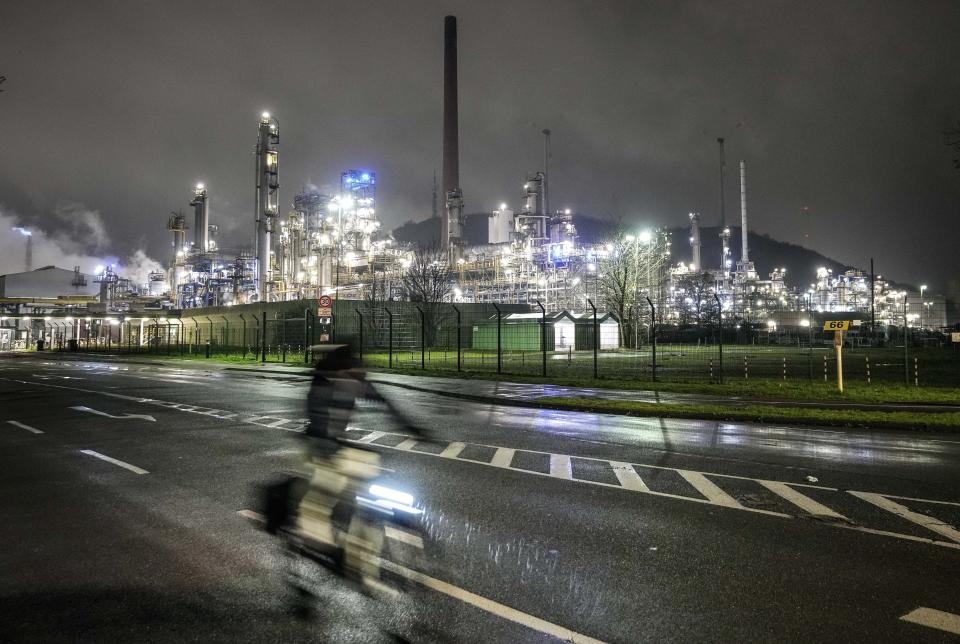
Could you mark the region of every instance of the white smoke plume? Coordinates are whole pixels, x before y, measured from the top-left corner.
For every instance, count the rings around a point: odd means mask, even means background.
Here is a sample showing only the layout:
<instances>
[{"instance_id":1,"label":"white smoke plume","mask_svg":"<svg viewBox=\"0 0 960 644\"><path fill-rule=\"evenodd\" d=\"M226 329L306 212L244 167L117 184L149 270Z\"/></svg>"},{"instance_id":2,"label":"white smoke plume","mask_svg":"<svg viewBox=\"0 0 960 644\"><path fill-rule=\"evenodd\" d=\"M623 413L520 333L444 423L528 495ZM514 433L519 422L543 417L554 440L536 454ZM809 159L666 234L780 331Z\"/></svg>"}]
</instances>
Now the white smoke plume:
<instances>
[{"instance_id":1,"label":"white smoke plume","mask_svg":"<svg viewBox=\"0 0 960 644\"><path fill-rule=\"evenodd\" d=\"M161 264L147 255L142 249L135 251L130 257L123 259L109 253L110 240L99 212L85 208L82 204L64 203L57 206L47 218L56 230L49 232L23 221L18 215L0 206L0 275L21 272L25 269L26 238L15 229L22 227L32 231L32 269L51 265L70 270L78 265L83 273L94 274L97 268L111 263L120 277L128 278L140 286L147 282L149 272L162 270Z\"/></svg>"}]
</instances>

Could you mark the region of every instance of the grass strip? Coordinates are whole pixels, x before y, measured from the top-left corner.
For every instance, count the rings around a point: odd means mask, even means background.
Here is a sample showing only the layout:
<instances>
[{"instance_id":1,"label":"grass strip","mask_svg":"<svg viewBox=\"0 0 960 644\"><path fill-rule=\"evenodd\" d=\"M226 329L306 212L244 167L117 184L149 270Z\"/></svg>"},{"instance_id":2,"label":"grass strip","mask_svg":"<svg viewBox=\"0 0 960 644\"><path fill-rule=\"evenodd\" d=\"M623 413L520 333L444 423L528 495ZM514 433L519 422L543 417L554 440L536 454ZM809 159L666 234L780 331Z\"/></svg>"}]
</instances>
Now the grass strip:
<instances>
[{"instance_id":1,"label":"grass strip","mask_svg":"<svg viewBox=\"0 0 960 644\"><path fill-rule=\"evenodd\" d=\"M731 408L722 405L678 404L665 405L654 403L622 401L580 397L544 397L536 401L544 406L565 410L626 415L698 419L705 420L841 426L877 429L889 428L904 429L960 429L960 412L935 413L893 412L858 410L830 410L783 406L775 407L761 405Z\"/></svg>"}]
</instances>

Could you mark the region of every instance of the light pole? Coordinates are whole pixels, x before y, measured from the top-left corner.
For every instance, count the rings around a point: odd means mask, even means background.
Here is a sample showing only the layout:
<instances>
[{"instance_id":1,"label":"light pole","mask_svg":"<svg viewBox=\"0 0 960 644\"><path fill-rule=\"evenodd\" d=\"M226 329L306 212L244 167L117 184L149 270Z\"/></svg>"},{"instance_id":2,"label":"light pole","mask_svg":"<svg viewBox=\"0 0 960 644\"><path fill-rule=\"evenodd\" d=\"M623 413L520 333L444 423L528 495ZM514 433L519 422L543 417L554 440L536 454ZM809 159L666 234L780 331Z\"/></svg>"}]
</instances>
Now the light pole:
<instances>
[{"instance_id":1,"label":"light pole","mask_svg":"<svg viewBox=\"0 0 960 644\"><path fill-rule=\"evenodd\" d=\"M927 285L920 285L920 302L921 306L920 307L919 328L922 333L923 330L923 296L924 292L927 288Z\"/></svg>"}]
</instances>

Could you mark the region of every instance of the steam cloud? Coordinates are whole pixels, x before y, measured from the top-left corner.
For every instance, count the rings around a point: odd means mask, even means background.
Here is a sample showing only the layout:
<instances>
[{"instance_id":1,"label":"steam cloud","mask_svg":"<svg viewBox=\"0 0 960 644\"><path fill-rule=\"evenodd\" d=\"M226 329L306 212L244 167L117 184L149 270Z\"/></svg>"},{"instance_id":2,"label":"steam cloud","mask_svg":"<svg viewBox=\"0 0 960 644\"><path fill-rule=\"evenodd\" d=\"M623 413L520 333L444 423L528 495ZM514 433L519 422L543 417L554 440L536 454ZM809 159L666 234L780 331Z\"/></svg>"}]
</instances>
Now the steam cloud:
<instances>
[{"instance_id":1,"label":"steam cloud","mask_svg":"<svg viewBox=\"0 0 960 644\"><path fill-rule=\"evenodd\" d=\"M97 268L106 264L114 264L117 273L139 285L147 283L149 272L162 270L161 264L139 249L127 258L119 258L108 253L110 240L103 221L98 211L85 208L82 204L69 202L58 204L48 218L56 227L56 232L48 232L28 223L16 214L0 206L0 274L23 272L26 240L13 228L24 227L32 231L32 269L53 265L70 270L78 265L83 273L93 274Z\"/></svg>"}]
</instances>

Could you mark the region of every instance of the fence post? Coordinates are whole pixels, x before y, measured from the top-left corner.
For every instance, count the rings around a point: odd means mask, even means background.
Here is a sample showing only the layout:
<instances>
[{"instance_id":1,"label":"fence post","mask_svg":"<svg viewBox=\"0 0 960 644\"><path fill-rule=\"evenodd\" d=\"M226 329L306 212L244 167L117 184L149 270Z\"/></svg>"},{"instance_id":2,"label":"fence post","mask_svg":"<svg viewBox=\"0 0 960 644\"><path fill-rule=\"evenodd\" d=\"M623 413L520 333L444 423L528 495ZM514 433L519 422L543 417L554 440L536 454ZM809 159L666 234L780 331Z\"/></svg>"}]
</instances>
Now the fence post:
<instances>
[{"instance_id":1,"label":"fence post","mask_svg":"<svg viewBox=\"0 0 960 644\"><path fill-rule=\"evenodd\" d=\"M915 387L918 387L918 358L914 356L914 381Z\"/></svg>"},{"instance_id":2,"label":"fence post","mask_svg":"<svg viewBox=\"0 0 960 644\"><path fill-rule=\"evenodd\" d=\"M457 319L457 371L460 372L461 370L461 313L458 307L452 304L451 305L456 313Z\"/></svg>"},{"instance_id":3,"label":"fence post","mask_svg":"<svg viewBox=\"0 0 960 644\"><path fill-rule=\"evenodd\" d=\"M417 306L418 311L420 316L421 338L421 369L425 371L425 339L426 341L425 332L425 314L421 307Z\"/></svg>"},{"instance_id":4,"label":"fence post","mask_svg":"<svg viewBox=\"0 0 960 644\"><path fill-rule=\"evenodd\" d=\"M866 362L866 374L868 385L871 384L871 378L870 365L869 356L866 356L865 360Z\"/></svg>"},{"instance_id":5,"label":"fence post","mask_svg":"<svg viewBox=\"0 0 960 644\"><path fill-rule=\"evenodd\" d=\"M310 359L310 330L313 324L313 315L310 308L305 308L304 315L304 363L309 365ZM361 350L361 360L362 358L362 348Z\"/></svg>"},{"instance_id":6,"label":"fence post","mask_svg":"<svg viewBox=\"0 0 960 644\"><path fill-rule=\"evenodd\" d=\"M363 358L363 316L359 309L355 309L358 317L359 343L359 358L362 362Z\"/></svg>"},{"instance_id":7,"label":"fence post","mask_svg":"<svg viewBox=\"0 0 960 644\"><path fill-rule=\"evenodd\" d=\"M714 293L714 298L717 304L719 333L718 332L719 342L719 353L718 378L719 384L723 384L723 314L721 301L716 293Z\"/></svg>"},{"instance_id":8,"label":"fence post","mask_svg":"<svg viewBox=\"0 0 960 644\"><path fill-rule=\"evenodd\" d=\"M787 368L786 357L783 357L783 380L786 381L787 377Z\"/></svg>"},{"instance_id":9,"label":"fence post","mask_svg":"<svg viewBox=\"0 0 960 644\"><path fill-rule=\"evenodd\" d=\"M389 308L384 307L384 309L387 314L389 319L388 328L388 361L389 368L392 368L393 362L393 315Z\"/></svg>"},{"instance_id":10,"label":"fence post","mask_svg":"<svg viewBox=\"0 0 960 644\"><path fill-rule=\"evenodd\" d=\"M195 354L199 353L200 339L199 341L200 336L199 327L199 323L196 317L194 316L193 321L195 325L194 334L194 348L193 353ZM149 343L148 345L148 351L149 349Z\"/></svg>"},{"instance_id":11,"label":"fence post","mask_svg":"<svg viewBox=\"0 0 960 644\"><path fill-rule=\"evenodd\" d=\"M657 376L656 372L657 368L657 346L656 337L657 333L655 312L655 308L649 297L644 297L650 306L651 316L651 337L652 359L652 379L655 383L657 380Z\"/></svg>"},{"instance_id":12,"label":"fence post","mask_svg":"<svg viewBox=\"0 0 960 644\"><path fill-rule=\"evenodd\" d=\"M501 332L501 320L502 316L500 308L494 303L492 303L497 313L497 372L499 375L502 371L502 355Z\"/></svg>"},{"instance_id":13,"label":"fence post","mask_svg":"<svg viewBox=\"0 0 960 644\"><path fill-rule=\"evenodd\" d=\"M261 319L262 319L260 338L261 342L260 351L261 364L266 364L267 330L267 312L263 310Z\"/></svg>"},{"instance_id":14,"label":"fence post","mask_svg":"<svg viewBox=\"0 0 960 644\"><path fill-rule=\"evenodd\" d=\"M542 362L542 376L547 377L547 355L546 332L546 317L545 308L538 299L536 303L541 310L541 340Z\"/></svg>"},{"instance_id":15,"label":"fence post","mask_svg":"<svg viewBox=\"0 0 960 644\"><path fill-rule=\"evenodd\" d=\"M593 330L593 376L595 380L598 379L598 356L599 336L599 332L597 318L597 309L593 302L587 297L587 301L592 310L593 316L592 322Z\"/></svg>"},{"instance_id":16,"label":"fence post","mask_svg":"<svg viewBox=\"0 0 960 644\"><path fill-rule=\"evenodd\" d=\"M744 378L748 380L748 359L746 355L745 354L743 358L744 370Z\"/></svg>"},{"instance_id":17,"label":"fence post","mask_svg":"<svg viewBox=\"0 0 960 644\"><path fill-rule=\"evenodd\" d=\"M246 342L247 336L247 326L244 314L238 314L242 322L242 337L241 341L242 349L242 356L244 360L247 352L247 346Z\"/></svg>"},{"instance_id":18,"label":"fence post","mask_svg":"<svg viewBox=\"0 0 960 644\"><path fill-rule=\"evenodd\" d=\"M823 375L824 382L827 382L828 377L827 366L827 357L825 354L823 357L823 371L824 377Z\"/></svg>"}]
</instances>

